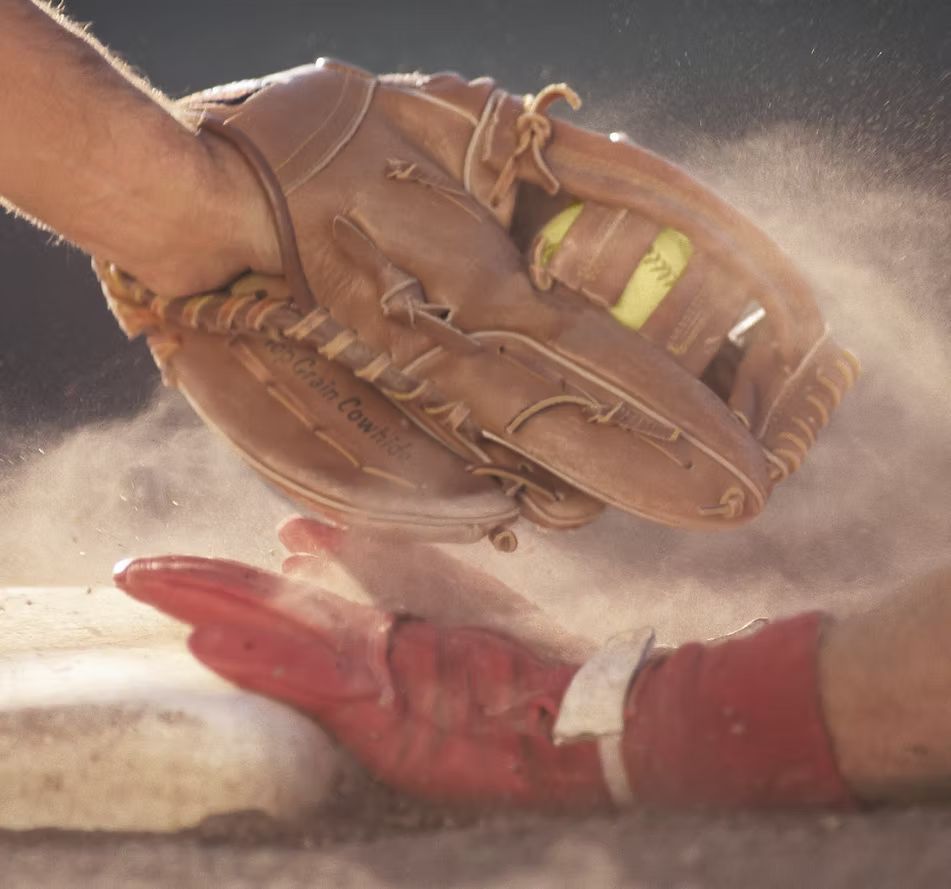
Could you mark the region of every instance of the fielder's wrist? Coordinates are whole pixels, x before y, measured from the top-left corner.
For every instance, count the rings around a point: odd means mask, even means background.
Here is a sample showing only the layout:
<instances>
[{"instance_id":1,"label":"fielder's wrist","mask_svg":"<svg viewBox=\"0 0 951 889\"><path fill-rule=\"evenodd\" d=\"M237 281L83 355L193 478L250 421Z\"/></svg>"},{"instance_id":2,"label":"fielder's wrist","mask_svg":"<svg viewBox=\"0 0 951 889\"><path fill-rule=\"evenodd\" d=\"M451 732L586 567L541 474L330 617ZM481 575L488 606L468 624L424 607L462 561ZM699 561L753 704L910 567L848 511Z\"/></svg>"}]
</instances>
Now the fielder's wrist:
<instances>
[{"instance_id":1,"label":"fielder's wrist","mask_svg":"<svg viewBox=\"0 0 951 889\"><path fill-rule=\"evenodd\" d=\"M204 131L192 135L187 151L180 158L180 172L162 195L164 206L155 214L147 245L128 237L125 242L116 234L117 249L108 257L152 290L164 296L188 295L219 288L249 269L275 275L281 272L278 244L267 201L255 177L236 149L228 143Z\"/></svg>"}]
</instances>

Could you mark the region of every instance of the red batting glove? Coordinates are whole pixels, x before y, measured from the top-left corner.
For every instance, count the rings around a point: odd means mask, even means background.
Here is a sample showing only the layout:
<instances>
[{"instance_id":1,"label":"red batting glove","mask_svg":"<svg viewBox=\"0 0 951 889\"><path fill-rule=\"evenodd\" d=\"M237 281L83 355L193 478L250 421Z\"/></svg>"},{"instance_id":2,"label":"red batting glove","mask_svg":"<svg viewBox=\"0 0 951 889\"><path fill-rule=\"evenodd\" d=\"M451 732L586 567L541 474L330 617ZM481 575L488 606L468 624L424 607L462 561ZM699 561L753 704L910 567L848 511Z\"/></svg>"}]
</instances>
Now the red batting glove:
<instances>
[{"instance_id":1,"label":"red batting glove","mask_svg":"<svg viewBox=\"0 0 951 889\"><path fill-rule=\"evenodd\" d=\"M490 579L424 547L413 560L397 560L391 544L353 545L361 538L304 518L283 525L280 537L294 554L284 564L294 579L233 562L178 556L134 560L117 565L117 586L196 628L188 643L199 660L238 685L283 700L314 716L381 781L424 799L473 805L515 805L546 809L589 809L610 803L597 746L590 740L556 747L551 729L577 666L537 656L516 640L486 629L444 627L343 600L316 584L329 557L341 560L374 590L384 588L391 601L426 600L448 589L478 603L480 591L502 608L514 594ZM822 616L807 613L771 625L751 636L709 644L693 643L653 656L631 685L623 703L624 735L613 740L622 765L620 778L635 800L663 805L764 806L841 805L851 802L825 728L818 686L817 662Z\"/></svg>"},{"instance_id":2,"label":"red batting glove","mask_svg":"<svg viewBox=\"0 0 951 889\"><path fill-rule=\"evenodd\" d=\"M188 644L197 659L237 685L283 700L312 715L376 777L393 787L431 801L554 808L589 809L609 803L595 746L591 743L557 747L551 743L551 728L575 666L540 659L515 641L494 632L472 628L444 628L348 602L311 584L229 561L178 556L130 560L117 566L115 583L129 594L195 627ZM332 544L340 532L312 523L311 552Z\"/></svg>"}]
</instances>

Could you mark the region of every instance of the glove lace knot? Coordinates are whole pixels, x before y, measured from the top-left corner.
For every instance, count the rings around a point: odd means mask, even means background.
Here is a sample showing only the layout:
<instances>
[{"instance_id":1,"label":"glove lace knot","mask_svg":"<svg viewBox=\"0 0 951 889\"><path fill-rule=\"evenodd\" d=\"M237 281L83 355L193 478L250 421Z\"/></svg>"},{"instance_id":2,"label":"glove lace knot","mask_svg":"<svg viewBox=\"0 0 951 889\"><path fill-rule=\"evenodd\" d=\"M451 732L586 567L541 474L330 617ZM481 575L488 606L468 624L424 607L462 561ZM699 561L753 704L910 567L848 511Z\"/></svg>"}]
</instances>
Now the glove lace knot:
<instances>
[{"instance_id":1,"label":"glove lace knot","mask_svg":"<svg viewBox=\"0 0 951 889\"><path fill-rule=\"evenodd\" d=\"M506 161L489 195L489 206L497 207L509 192L516 180L518 164L523 155L529 154L547 192L555 195L560 188L560 183L548 165L543 155L543 150L551 137L552 125L545 113L550 105L559 99L564 99L575 111L582 104L579 96L565 83L548 85L534 96L526 96L525 109L516 122L516 146Z\"/></svg>"}]
</instances>

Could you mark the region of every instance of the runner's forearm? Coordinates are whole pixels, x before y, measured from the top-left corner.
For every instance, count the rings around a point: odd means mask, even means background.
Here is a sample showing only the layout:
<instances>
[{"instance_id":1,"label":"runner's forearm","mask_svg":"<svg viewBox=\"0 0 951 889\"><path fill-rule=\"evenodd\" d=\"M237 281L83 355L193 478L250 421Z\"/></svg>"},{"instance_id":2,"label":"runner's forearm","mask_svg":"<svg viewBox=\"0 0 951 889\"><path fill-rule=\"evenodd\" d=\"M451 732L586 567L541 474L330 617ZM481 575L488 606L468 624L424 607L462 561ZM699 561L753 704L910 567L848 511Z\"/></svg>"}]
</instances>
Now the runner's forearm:
<instances>
[{"instance_id":1,"label":"runner's forearm","mask_svg":"<svg viewBox=\"0 0 951 889\"><path fill-rule=\"evenodd\" d=\"M842 774L859 798L869 801L917 801L948 797L951 786L951 708L948 703L951 684L951 568L945 568L915 581L868 613L853 615L829 626L820 653L820 682L826 719Z\"/></svg>"}]
</instances>

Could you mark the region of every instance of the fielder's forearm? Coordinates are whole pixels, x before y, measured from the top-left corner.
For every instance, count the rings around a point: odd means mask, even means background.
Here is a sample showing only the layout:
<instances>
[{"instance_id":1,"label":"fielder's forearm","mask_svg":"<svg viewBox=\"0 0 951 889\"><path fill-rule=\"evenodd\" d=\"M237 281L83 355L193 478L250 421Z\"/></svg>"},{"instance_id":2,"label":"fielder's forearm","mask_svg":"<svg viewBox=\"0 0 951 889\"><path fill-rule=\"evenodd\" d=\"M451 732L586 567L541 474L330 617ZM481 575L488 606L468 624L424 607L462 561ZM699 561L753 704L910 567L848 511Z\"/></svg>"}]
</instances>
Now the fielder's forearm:
<instances>
[{"instance_id":1,"label":"fielder's forearm","mask_svg":"<svg viewBox=\"0 0 951 889\"><path fill-rule=\"evenodd\" d=\"M191 127L176 118L167 100L119 64L87 34L55 12L30 0L0 0L0 194L8 203L89 252L114 261L160 292L191 292L219 284L248 267L277 272L276 252L266 203L245 164L230 147L210 138L197 136Z\"/></svg>"}]
</instances>

